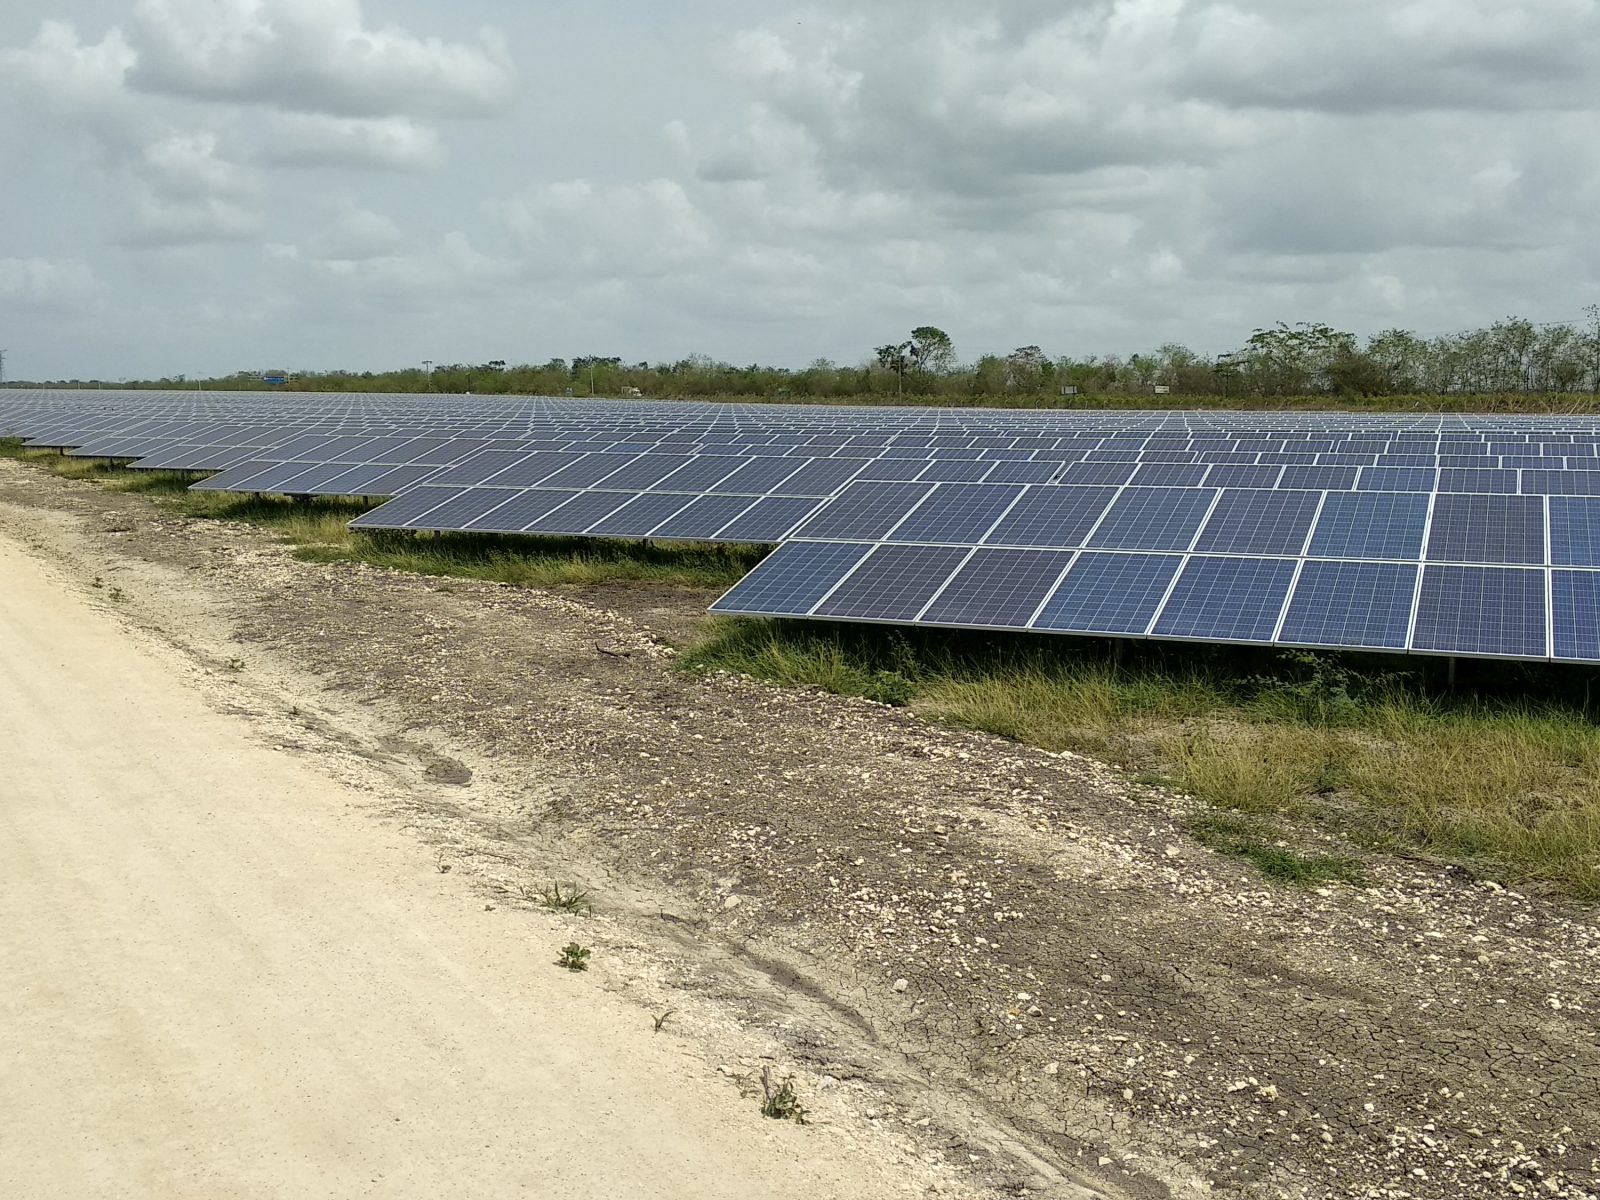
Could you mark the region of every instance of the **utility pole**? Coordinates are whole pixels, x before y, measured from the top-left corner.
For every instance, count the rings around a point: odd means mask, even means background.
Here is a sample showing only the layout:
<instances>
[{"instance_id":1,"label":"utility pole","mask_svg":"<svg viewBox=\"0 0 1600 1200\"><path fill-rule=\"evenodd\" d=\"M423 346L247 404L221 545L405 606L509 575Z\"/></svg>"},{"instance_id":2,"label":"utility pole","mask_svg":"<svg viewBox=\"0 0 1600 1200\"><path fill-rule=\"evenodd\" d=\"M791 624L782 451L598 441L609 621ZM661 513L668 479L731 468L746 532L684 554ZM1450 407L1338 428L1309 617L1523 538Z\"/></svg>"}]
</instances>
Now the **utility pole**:
<instances>
[{"instance_id":1,"label":"utility pole","mask_svg":"<svg viewBox=\"0 0 1600 1200\"><path fill-rule=\"evenodd\" d=\"M4 370L6 350L0 348L0 384L4 384L5 376Z\"/></svg>"},{"instance_id":2,"label":"utility pole","mask_svg":"<svg viewBox=\"0 0 1600 1200\"><path fill-rule=\"evenodd\" d=\"M431 392L431 380L433 364L433 360L423 360L423 364L426 372L426 390Z\"/></svg>"}]
</instances>

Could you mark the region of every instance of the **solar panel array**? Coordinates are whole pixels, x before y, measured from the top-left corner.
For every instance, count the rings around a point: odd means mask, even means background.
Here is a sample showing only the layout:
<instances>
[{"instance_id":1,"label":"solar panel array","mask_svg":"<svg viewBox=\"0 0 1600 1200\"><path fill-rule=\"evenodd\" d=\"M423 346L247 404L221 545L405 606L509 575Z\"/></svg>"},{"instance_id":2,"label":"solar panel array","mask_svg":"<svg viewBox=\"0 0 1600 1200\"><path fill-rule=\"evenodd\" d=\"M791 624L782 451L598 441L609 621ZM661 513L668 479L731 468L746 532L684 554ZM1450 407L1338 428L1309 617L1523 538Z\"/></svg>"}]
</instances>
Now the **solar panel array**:
<instances>
[{"instance_id":1,"label":"solar panel array","mask_svg":"<svg viewBox=\"0 0 1600 1200\"><path fill-rule=\"evenodd\" d=\"M722 613L970 628L1600 662L1600 421L1582 416L948 410L399 395L0 392L0 434L144 468L221 472L195 487L228 491L395 497L353 522L358 528L776 543L780 548L712 607Z\"/></svg>"}]
</instances>

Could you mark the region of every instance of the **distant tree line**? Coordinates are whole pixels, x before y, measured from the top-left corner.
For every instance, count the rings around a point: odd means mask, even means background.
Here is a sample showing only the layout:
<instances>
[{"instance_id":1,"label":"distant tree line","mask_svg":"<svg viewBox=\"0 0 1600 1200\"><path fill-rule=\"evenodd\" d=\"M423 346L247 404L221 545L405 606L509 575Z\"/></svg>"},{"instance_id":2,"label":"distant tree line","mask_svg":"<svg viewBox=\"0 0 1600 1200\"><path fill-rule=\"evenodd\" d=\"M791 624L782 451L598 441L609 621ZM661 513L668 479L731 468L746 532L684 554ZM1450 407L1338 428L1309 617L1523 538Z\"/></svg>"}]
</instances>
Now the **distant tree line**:
<instances>
[{"instance_id":1,"label":"distant tree line","mask_svg":"<svg viewBox=\"0 0 1600 1200\"><path fill-rule=\"evenodd\" d=\"M1156 395L1220 404L1294 400L1358 403L1405 396L1466 403L1476 397L1548 398L1600 391L1600 306L1591 306L1585 323L1537 324L1515 316L1469 332L1426 337L1396 328L1362 339L1317 322L1259 328L1236 350L1210 357L1173 342L1133 356L1052 357L1035 344L961 363L949 335L932 325L919 326L902 340L886 342L858 363L847 365L820 358L801 369L732 364L696 354L671 363L630 362L619 356L586 355L534 364L495 360L373 372L289 370L286 389L309 391L418 391L597 396L1032 405L1150 404ZM156 388L260 389L262 369L214 379L169 378L122 385Z\"/></svg>"}]
</instances>

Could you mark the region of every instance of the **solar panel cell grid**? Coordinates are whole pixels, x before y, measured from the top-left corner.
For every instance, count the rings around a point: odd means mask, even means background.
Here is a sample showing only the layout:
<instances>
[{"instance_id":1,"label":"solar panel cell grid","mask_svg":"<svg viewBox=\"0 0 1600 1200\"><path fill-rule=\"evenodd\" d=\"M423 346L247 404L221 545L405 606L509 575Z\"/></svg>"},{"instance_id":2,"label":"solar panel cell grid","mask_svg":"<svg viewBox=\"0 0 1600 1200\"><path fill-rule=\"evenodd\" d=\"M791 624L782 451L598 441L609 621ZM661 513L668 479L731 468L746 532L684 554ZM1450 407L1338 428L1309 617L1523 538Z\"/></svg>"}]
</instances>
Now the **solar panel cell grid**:
<instances>
[{"instance_id":1,"label":"solar panel cell grid","mask_svg":"<svg viewBox=\"0 0 1600 1200\"><path fill-rule=\"evenodd\" d=\"M1152 631L1155 635L1221 641L1272 642L1297 565L1286 559L1211 558L1197 557L1188 560Z\"/></svg>"},{"instance_id":2,"label":"solar panel cell grid","mask_svg":"<svg viewBox=\"0 0 1600 1200\"><path fill-rule=\"evenodd\" d=\"M956 573L919 618L925 623L1012 629L1025 629L1043 601L1054 589L1073 557L1072 551L979 549Z\"/></svg>"},{"instance_id":3,"label":"solar panel cell grid","mask_svg":"<svg viewBox=\"0 0 1600 1200\"><path fill-rule=\"evenodd\" d=\"M1120 554L1086 552L1078 556L1039 613L1031 628L1060 632L1144 635L1184 560L1178 555Z\"/></svg>"},{"instance_id":4,"label":"solar panel cell grid","mask_svg":"<svg viewBox=\"0 0 1600 1200\"><path fill-rule=\"evenodd\" d=\"M1547 655L1546 637L1545 572L1534 569L1429 565L1423 573L1412 642L1412 649L1478 656L1543 658Z\"/></svg>"},{"instance_id":5,"label":"solar panel cell grid","mask_svg":"<svg viewBox=\"0 0 1600 1200\"><path fill-rule=\"evenodd\" d=\"M1089 540L1093 548L1174 551L1187 549L1207 515L1218 493L1208 489L1185 490L1129 488L1118 496Z\"/></svg>"},{"instance_id":6,"label":"solar panel cell grid","mask_svg":"<svg viewBox=\"0 0 1600 1200\"><path fill-rule=\"evenodd\" d=\"M1418 566L1397 563L1311 561L1304 564L1292 594L1278 641L1286 644L1320 647L1355 647L1400 650L1406 648Z\"/></svg>"},{"instance_id":7,"label":"solar panel cell grid","mask_svg":"<svg viewBox=\"0 0 1600 1200\"><path fill-rule=\"evenodd\" d=\"M967 556L968 550L952 547L906 546L880 546L813 610L816 616L861 620L908 621L916 617Z\"/></svg>"}]
</instances>

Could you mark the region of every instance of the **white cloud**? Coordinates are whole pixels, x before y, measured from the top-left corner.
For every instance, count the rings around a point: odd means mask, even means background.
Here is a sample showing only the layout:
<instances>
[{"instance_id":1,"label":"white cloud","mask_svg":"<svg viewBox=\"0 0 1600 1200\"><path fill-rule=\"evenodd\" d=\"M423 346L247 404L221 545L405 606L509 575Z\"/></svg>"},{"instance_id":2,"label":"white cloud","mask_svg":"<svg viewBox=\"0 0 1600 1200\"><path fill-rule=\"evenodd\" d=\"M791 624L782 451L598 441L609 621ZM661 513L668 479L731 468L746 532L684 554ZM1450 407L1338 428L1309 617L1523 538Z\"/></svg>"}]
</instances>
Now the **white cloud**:
<instances>
[{"instance_id":1,"label":"white cloud","mask_svg":"<svg viewBox=\"0 0 1600 1200\"><path fill-rule=\"evenodd\" d=\"M373 29L366 24L360 0L140 0L135 9L134 40L140 55L129 77L133 86L150 91L202 99L263 104L287 110L359 117L417 114L480 116L502 111L514 95L515 72L502 37L483 29L472 43L418 37L394 26Z\"/></svg>"},{"instance_id":2,"label":"white cloud","mask_svg":"<svg viewBox=\"0 0 1600 1200\"><path fill-rule=\"evenodd\" d=\"M650 275L673 269L708 252L715 243L715 231L679 183L662 178L634 185L598 185L582 180L532 187L492 209L530 259L534 268L546 272L576 270L588 275Z\"/></svg>"},{"instance_id":3,"label":"white cloud","mask_svg":"<svg viewBox=\"0 0 1600 1200\"><path fill-rule=\"evenodd\" d=\"M31 310L46 309L53 311L92 308L102 304L108 290L87 264L76 260L56 261L38 257L25 258L0 258L0 303L22 305Z\"/></svg>"},{"instance_id":4,"label":"white cloud","mask_svg":"<svg viewBox=\"0 0 1600 1200\"><path fill-rule=\"evenodd\" d=\"M84 45L73 25L46 19L32 43L25 48L0 50L0 85L23 95L34 110L42 109L57 119L100 125L121 118L124 80L137 55L119 29L111 29L99 43Z\"/></svg>"},{"instance_id":5,"label":"white cloud","mask_svg":"<svg viewBox=\"0 0 1600 1200\"><path fill-rule=\"evenodd\" d=\"M180 133L170 134L144 147L140 164L140 173L158 193L185 199L199 195L216 196L236 196L253 191L254 184L243 168L218 154L218 137L210 132Z\"/></svg>"},{"instance_id":6,"label":"white cloud","mask_svg":"<svg viewBox=\"0 0 1600 1200\"><path fill-rule=\"evenodd\" d=\"M439 132L404 117L370 118L344 118L295 113L273 115L266 125L258 158L270 164L295 167L332 167L405 171L432 170L442 165L445 155Z\"/></svg>"},{"instance_id":7,"label":"white cloud","mask_svg":"<svg viewBox=\"0 0 1600 1200\"><path fill-rule=\"evenodd\" d=\"M119 239L125 245L138 248L167 248L212 243L250 241L260 236L264 227L263 217L256 210L219 196L170 196L147 190L135 197L131 225Z\"/></svg>"},{"instance_id":8,"label":"white cloud","mask_svg":"<svg viewBox=\"0 0 1600 1200\"><path fill-rule=\"evenodd\" d=\"M358 262L393 255L402 247L404 239L399 227L390 217L361 207L346 196L333 203L334 217L328 228L314 240L309 249L313 258L325 261Z\"/></svg>"}]
</instances>

